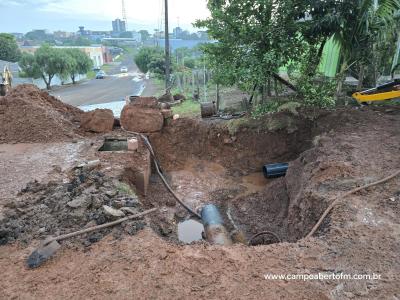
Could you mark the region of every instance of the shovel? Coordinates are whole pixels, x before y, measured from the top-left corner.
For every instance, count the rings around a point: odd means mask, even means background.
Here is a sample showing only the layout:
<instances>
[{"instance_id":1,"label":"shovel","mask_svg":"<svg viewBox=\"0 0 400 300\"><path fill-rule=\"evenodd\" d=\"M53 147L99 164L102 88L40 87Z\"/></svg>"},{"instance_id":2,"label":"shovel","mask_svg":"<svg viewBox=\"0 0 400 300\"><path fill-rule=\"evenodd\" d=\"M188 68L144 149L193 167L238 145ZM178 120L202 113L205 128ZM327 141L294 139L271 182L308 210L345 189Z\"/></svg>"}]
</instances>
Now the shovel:
<instances>
[{"instance_id":1,"label":"shovel","mask_svg":"<svg viewBox=\"0 0 400 300\"><path fill-rule=\"evenodd\" d=\"M118 220L100 225L87 228L86 229L56 237L49 237L41 243L39 247L32 252L27 259L26 263L28 268L32 269L36 268L40 266L49 259L59 250L61 246L58 242L62 240L68 239L76 236L91 232L110 227L117 225L129 220L142 217L153 212L157 210L157 207L143 212L126 217L125 217Z\"/></svg>"}]
</instances>

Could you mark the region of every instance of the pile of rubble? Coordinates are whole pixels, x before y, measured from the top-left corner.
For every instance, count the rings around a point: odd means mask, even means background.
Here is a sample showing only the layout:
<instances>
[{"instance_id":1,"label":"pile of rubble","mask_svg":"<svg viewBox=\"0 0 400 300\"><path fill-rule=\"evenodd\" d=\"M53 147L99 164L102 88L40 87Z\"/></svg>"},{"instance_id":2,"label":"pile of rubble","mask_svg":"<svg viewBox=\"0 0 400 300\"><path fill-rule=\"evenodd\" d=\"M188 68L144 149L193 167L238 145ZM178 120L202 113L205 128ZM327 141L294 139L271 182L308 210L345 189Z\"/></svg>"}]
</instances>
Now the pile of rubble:
<instances>
[{"instance_id":1,"label":"pile of rubble","mask_svg":"<svg viewBox=\"0 0 400 300\"><path fill-rule=\"evenodd\" d=\"M73 138L78 136L77 131L80 118L83 112L79 109L66 104L51 96L46 92L40 90L33 85L24 84L15 88L4 97L0 97L0 129L0 143L48 142L61 141Z\"/></svg>"},{"instance_id":2,"label":"pile of rubble","mask_svg":"<svg viewBox=\"0 0 400 300\"><path fill-rule=\"evenodd\" d=\"M28 184L19 194L19 200L11 199L5 205L4 219L0 220L0 246L17 240L27 244L32 240L69 233L84 228L106 223L132 213L142 212L142 205L130 186L114 178L109 177L99 170L98 165L94 164L87 164L70 170L69 179L62 182L53 182L42 184L35 181ZM145 226L144 221L132 221L124 223L122 227L117 227L113 229L104 229L82 237L81 242L86 245L96 242L113 230L115 234L134 234Z\"/></svg>"}]
</instances>

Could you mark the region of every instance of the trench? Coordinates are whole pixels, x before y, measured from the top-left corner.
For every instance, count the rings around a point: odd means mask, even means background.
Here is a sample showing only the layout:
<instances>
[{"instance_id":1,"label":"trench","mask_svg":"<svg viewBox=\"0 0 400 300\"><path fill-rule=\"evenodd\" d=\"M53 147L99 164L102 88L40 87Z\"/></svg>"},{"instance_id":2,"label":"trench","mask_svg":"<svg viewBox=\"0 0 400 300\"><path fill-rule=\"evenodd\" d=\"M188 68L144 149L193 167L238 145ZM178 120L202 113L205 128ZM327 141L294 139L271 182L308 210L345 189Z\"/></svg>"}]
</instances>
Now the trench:
<instances>
[{"instance_id":1,"label":"trench","mask_svg":"<svg viewBox=\"0 0 400 300\"><path fill-rule=\"evenodd\" d=\"M197 129L195 134L191 135L190 146L188 144L187 130L173 131L151 136L151 141L163 167L164 175L174 190L189 207L199 213L206 204L213 204L217 206L222 216L225 226L235 243L246 243L253 236L260 232L269 231L275 233L281 242L294 242L301 238L308 228L292 231L290 225L295 221L289 218L290 200L285 177L273 179L267 179L263 173L263 165L270 163L295 161L300 154L311 147L312 136L311 131L307 131L290 134L286 132L268 134L250 133L238 134L235 144L220 142L226 133L217 130L211 133L208 128L205 133ZM202 225L175 203L171 196L166 192L157 176L153 175L145 201L163 206L163 211L154 222L153 229L161 235L171 241L188 244L202 240ZM267 234L259 237L253 241L253 245L277 243L276 237ZM218 141L213 140L214 135L218 137ZM305 216L308 212L299 212Z\"/></svg>"}]
</instances>

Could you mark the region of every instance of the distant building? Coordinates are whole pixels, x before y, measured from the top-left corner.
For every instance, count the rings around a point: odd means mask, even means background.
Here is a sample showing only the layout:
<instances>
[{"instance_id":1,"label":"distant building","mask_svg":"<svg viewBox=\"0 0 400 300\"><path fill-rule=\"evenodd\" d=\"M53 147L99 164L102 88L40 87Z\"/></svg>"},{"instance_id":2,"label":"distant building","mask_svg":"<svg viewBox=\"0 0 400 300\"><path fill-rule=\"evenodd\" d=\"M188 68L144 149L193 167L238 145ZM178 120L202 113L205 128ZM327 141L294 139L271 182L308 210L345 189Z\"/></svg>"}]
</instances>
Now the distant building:
<instances>
[{"instance_id":1,"label":"distant building","mask_svg":"<svg viewBox=\"0 0 400 300\"><path fill-rule=\"evenodd\" d=\"M199 38L199 39L204 40L208 40L209 38L208 32L206 31L198 31L197 34Z\"/></svg>"},{"instance_id":2,"label":"distant building","mask_svg":"<svg viewBox=\"0 0 400 300\"><path fill-rule=\"evenodd\" d=\"M136 38L106 38L102 39L102 42L108 42L114 45L122 46L125 45L127 46L132 45L137 45L141 40L141 35L139 34L135 34L136 36Z\"/></svg>"},{"instance_id":3,"label":"distant building","mask_svg":"<svg viewBox=\"0 0 400 300\"><path fill-rule=\"evenodd\" d=\"M70 32L62 31L55 31L53 34L56 39L67 39L72 37L76 34Z\"/></svg>"},{"instance_id":4,"label":"distant building","mask_svg":"<svg viewBox=\"0 0 400 300\"><path fill-rule=\"evenodd\" d=\"M182 28L178 27L177 27L173 29L173 37L177 39L181 38L182 32L183 32Z\"/></svg>"},{"instance_id":5,"label":"distant building","mask_svg":"<svg viewBox=\"0 0 400 300\"><path fill-rule=\"evenodd\" d=\"M100 67L105 63L107 63L111 61L111 57L107 47L101 46L55 46L54 48L66 49L71 48L75 48L80 50L87 54L92 60L95 67ZM34 54L39 47L40 46L21 46L20 49L23 52Z\"/></svg>"},{"instance_id":6,"label":"distant building","mask_svg":"<svg viewBox=\"0 0 400 300\"><path fill-rule=\"evenodd\" d=\"M126 32L126 25L125 21L118 19L117 19L113 21L112 22L113 33L119 33Z\"/></svg>"},{"instance_id":7,"label":"distant building","mask_svg":"<svg viewBox=\"0 0 400 300\"><path fill-rule=\"evenodd\" d=\"M111 32L109 31L97 31L85 30L84 26L79 26L79 30L77 33L81 36L91 40L91 41L95 41L100 40L107 37L111 37Z\"/></svg>"}]
</instances>

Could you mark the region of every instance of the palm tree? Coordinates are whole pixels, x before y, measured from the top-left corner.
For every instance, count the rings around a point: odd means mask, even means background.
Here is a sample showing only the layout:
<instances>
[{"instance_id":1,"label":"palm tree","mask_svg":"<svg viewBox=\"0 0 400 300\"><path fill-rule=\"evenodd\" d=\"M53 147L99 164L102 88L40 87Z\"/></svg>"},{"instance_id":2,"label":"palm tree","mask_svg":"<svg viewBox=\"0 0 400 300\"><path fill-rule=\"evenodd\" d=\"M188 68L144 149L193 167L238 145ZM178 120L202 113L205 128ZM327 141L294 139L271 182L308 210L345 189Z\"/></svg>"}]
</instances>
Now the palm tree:
<instances>
[{"instance_id":1,"label":"palm tree","mask_svg":"<svg viewBox=\"0 0 400 300\"><path fill-rule=\"evenodd\" d=\"M366 77L370 77L370 84L376 85L378 69L379 56L377 52L380 44L388 40L390 35L396 34L397 22L396 14L400 7L400 0L356 0L350 9L351 17L347 14L348 17L341 18L339 21L340 26L334 31L333 36L336 42L338 42L341 48L342 60L340 71L340 84L338 90L341 91L341 82L343 81L344 75L349 66L353 66L357 69L359 84L358 88L361 89L363 82Z\"/></svg>"}]
</instances>

